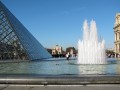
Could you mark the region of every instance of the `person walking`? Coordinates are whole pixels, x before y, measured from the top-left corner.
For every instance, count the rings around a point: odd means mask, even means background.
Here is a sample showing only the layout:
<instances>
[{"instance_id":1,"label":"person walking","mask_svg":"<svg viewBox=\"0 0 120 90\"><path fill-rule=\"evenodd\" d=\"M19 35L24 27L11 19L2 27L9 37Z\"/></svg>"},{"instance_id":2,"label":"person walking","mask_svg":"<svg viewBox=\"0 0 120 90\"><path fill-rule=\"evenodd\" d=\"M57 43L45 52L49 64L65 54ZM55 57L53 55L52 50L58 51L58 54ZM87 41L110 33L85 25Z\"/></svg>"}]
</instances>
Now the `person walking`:
<instances>
[{"instance_id":1,"label":"person walking","mask_svg":"<svg viewBox=\"0 0 120 90\"><path fill-rule=\"evenodd\" d=\"M66 55L67 62L68 60L69 62L70 55L69 51Z\"/></svg>"}]
</instances>

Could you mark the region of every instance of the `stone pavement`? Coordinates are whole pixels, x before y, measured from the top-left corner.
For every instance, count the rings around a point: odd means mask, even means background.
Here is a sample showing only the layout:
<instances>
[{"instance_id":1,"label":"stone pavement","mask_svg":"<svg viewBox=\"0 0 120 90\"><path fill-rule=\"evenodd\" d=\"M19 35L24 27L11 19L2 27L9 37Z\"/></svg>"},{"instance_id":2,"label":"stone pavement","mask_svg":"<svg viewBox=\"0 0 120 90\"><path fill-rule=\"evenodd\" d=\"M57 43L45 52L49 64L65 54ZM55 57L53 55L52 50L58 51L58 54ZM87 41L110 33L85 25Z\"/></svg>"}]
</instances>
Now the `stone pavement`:
<instances>
[{"instance_id":1,"label":"stone pavement","mask_svg":"<svg viewBox=\"0 0 120 90\"><path fill-rule=\"evenodd\" d=\"M96 84L92 85L14 85L16 84L8 85L10 84L6 85L2 84L4 85L0 85L0 90L120 90L120 85L118 84L104 84L94 85Z\"/></svg>"},{"instance_id":2,"label":"stone pavement","mask_svg":"<svg viewBox=\"0 0 120 90\"><path fill-rule=\"evenodd\" d=\"M77 75L56 75L58 76L50 75L52 76L48 75L49 76L42 75L44 76L36 75L0 75L0 90L120 90L120 76L118 75L108 75L110 76L102 75L79 75L81 76Z\"/></svg>"}]
</instances>

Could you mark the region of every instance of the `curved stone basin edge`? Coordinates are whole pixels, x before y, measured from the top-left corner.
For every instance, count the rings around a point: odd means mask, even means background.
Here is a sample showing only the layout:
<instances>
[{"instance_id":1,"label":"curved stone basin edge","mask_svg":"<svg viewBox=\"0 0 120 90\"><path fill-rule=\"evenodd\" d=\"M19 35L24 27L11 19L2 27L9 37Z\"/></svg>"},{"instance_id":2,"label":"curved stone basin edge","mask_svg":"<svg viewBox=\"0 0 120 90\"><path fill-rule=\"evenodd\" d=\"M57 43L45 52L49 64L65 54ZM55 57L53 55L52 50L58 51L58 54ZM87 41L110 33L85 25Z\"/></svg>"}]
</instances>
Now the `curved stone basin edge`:
<instances>
[{"instance_id":1,"label":"curved stone basin edge","mask_svg":"<svg viewBox=\"0 0 120 90\"><path fill-rule=\"evenodd\" d=\"M0 75L0 84L20 84L35 85L80 85L95 84L120 84L120 75L9 75L5 74L7 75Z\"/></svg>"}]
</instances>

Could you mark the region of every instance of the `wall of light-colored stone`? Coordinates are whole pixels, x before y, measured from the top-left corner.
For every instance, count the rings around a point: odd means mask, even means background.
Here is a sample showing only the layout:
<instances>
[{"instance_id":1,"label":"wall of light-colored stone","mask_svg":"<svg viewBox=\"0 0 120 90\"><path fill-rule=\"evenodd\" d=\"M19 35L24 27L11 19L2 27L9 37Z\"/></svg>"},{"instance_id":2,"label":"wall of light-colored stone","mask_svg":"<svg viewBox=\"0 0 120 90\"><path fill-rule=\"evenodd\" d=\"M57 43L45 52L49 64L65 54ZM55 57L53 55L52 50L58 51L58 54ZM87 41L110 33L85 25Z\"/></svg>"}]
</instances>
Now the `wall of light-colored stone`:
<instances>
[{"instance_id":1,"label":"wall of light-colored stone","mask_svg":"<svg viewBox=\"0 0 120 90\"><path fill-rule=\"evenodd\" d=\"M117 13L115 18L114 31L114 38L115 42L114 43L114 52L115 50L116 54L120 54L120 13Z\"/></svg>"}]
</instances>

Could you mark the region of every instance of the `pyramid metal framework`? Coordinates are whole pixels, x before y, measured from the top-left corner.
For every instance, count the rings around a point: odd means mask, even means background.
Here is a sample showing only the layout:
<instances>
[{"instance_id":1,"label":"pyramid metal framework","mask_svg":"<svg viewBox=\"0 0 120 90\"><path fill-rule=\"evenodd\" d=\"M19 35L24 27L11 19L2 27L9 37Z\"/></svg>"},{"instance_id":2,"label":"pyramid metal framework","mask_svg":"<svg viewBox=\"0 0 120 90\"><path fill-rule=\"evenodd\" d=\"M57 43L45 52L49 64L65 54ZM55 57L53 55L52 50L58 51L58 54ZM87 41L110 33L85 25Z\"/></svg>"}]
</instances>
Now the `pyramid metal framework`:
<instances>
[{"instance_id":1,"label":"pyramid metal framework","mask_svg":"<svg viewBox=\"0 0 120 90\"><path fill-rule=\"evenodd\" d=\"M25 60L31 60L47 58L51 57L51 56L48 52L36 39L22 24L6 7L0 2L0 60L11 60L15 59L18 60L16 59Z\"/></svg>"}]
</instances>

